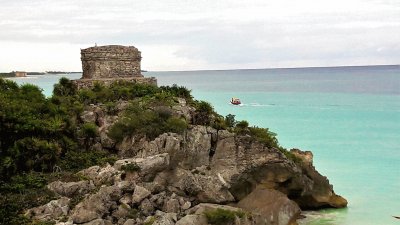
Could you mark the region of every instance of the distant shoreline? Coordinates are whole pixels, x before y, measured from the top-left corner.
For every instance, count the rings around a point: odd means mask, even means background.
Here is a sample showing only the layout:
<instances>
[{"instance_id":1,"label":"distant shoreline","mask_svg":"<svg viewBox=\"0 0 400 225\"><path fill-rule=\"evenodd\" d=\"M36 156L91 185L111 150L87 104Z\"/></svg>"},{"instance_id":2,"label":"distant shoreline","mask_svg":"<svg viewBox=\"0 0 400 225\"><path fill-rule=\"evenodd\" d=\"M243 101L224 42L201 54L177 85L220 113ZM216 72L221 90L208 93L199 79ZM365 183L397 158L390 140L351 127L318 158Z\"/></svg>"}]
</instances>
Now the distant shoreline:
<instances>
[{"instance_id":1,"label":"distant shoreline","mask_svg":"<svg viewBox=\"0 0 400 225\"><path fill-rule=\"evenodd\" d=\"M70 74L83 73L81 72L72 72L52 71L49 71L45 72L28 72L25 74L30 75L38 75L36 76L45 75L53 75L66 74ZM0 78L21 78L14 75L16 74L13 72L1 72L0 74Z\"/></svg>"},{"instance_id":2,"label":"distant shoreline","mask_svg":"<svg viewBox=\"0 0 400 225\"><path fill-rule=\"evenodd\" d=\"M214 69L186 70L151 70L145 72L187 72L216 71L230 71L251 70L282 70L303 69L321 69L350 68L354 68L354 69L358 68L379 67L391 67L400 68L400 64L390 64L388 65L360 65L340 66L318 66L312 67L314 66L306 67L281 67L261 68L249 68L243 69L245 68L229 69Z\"/></svg>"}]
</instances>

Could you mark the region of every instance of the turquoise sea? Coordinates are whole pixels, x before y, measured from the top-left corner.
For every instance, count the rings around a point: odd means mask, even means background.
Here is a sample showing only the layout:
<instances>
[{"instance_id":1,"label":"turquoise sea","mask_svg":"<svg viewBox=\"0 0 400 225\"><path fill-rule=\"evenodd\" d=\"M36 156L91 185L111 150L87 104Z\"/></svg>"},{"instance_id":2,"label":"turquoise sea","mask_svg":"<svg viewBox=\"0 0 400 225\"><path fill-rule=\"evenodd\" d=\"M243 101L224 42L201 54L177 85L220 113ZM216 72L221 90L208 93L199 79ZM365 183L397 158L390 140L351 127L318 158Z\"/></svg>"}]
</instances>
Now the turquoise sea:
<instances>
[{"instance_id":1,"label":"turquoise sea","mask_svg":"<svg viewBox=\"0 0 400 225\"><path fill-rule=\"evenodd\" d=\"M221 115L234 114L237 120L247 120L251 124L269 128L277 134L281 145L287 148L299 148L303 150L311 150L314 154L314 164L318 171L328 177L336 192L350 201L347 209L333 209L316 212L305 212L308 218L301 224L326 225L398 225L400 220L391 217L400 215L400 66L371 66L363 67L308 68L208 71L160 72L148 72L143 75L157 77L159 85L170 85L174 83L188 87L196 98L210 102ZM27 82L36 84L45 90L46 95L50 95L52 86L61 76L47 75L13 79L20 83ZM230 97L238 97L243 101L243 106L234 106L229 104ZM69 79L79 78L81 74L68 74Z\"/></svg>"}]
</instances>

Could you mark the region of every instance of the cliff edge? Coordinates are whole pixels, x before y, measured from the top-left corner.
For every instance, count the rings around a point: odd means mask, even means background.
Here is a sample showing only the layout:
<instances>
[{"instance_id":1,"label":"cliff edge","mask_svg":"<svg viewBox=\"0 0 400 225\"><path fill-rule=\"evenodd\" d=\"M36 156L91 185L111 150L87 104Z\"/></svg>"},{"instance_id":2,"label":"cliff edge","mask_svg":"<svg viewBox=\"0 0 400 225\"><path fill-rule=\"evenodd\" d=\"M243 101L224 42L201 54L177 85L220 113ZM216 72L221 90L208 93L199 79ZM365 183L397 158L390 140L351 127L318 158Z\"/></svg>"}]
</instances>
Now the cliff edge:
<instances>
[{"instance_id":1,"label":"cliff edge","mask_svg":"<svg viewBox=\"0 0 400 225\"><path fill-rule=\"evenodd\" d=\"M112 111L104 104L88 104L80 115L81 122L87 124L95 124L96 135L91 138L89 148L110 151L118 155L118 160L110 164L93 166L80 171L75 175L81 180L72 182L59 180L48 184L47 188L56 194L57 198L47 204L27 210L25 215L35 220L55 222L59 225L82 224L119 224L123 225L144 224L190 225L223 224L258 224L295 224L301 213L301 209L319 209L329 207L339 208L347 206L347 201L335 193L328 179L320 174L313 166L313 156L311 152L294 149L287 151L257 136L253 128L245 126L226 126L218 125L219 116L204 114L204 107L196 107L185 98L174 97L166 104L150 103L146 100L146 112L155 112L167 121L166 128L175 124L175 129L163 130L161 126L149 125L147 120L140 120L145 125L132 128L135 132L125 132L134 119L140 118L143 111L142 104L119 100ZM156 133L147 133L145 126L161 129ZM185 126L177 125L180 121L187 122ZM179 121L170 121L178 117Z\"/></svg>"}]
</instances>

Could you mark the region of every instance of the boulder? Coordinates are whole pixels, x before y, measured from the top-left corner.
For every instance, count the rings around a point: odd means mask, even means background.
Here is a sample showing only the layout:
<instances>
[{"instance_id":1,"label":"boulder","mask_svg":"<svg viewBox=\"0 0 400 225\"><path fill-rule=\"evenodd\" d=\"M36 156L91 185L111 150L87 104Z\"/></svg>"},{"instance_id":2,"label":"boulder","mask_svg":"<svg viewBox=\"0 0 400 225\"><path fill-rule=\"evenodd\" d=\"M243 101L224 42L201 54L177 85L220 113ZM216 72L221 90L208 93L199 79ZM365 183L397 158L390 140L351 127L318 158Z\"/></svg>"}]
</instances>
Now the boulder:
<instances>
[{"instance_id":1,"label":"boulder","mask_svg":"<svg viewBox=\"0 0 400 225\"><path fill-rule=\"evenodd\" d=\"M132 203L140 203L140 202L151 194L152 193L145 188L138 185L136 185L134 191L134 192L132 196Z\"/></svg>"},{"instance_id":2,"label":"boulder","mask_svg":"<svg viewBox=\"0 0 400 225\"><path fill-rule=\"evenodd\" d=\"M235 200L233 196L221 181L216 174L212 175L208 175L194 174L187 170L176 168L169 181L169 185L175 187L179 192L188 194L191 196L196 196L199 202L223 203L232 202Z\"/></svg>"},{"instance_id":3,"label":"boulder","mask_svg":"<svg viewBox=\"0 0 400 225\"><path fill-rule=\"evenodd\" d=\"M207 218L203 215L198 215L195 214L191 215L187 215L180 219L175 225L208 225Z\"/></svg>"},{"instance_id":4,"label":"boulder","mask_svg":"<svg viewBox=\"0 0 400 225\"><path fill-rule=\"evenodd\" d=\"M136 225L137 224L135 220L133 219L128 219L128 221L127 219L123 225Z\"/></svg>"},{"instance_id":5,"label":"boulder","mask_svg":"<svg viewBox=\"0 0 400 225\"><path fill-rule=\"evenodd\" d=\"M129 214L129 210L132 208L128 205L126 204L123 204L119 205L117 210L115 210L112 214L112 216L118 219L122 218L126 218Z\"/></svg>"},{"instance_id":6,"label":"boulder","mask_svg":"<svg viewBox=\"0 0 400 225\"><path fill-rule=\"evenodd\" d=\"M87 223L81 224L82 225L110 225L114 224L110 221L101 219L97 219L92 221L91 221Z\"/></svg>"},{"instance_id":7,"label":"boulder","mask_svg":"<svg viewBox=\"0 0 400 225\"><path fill-rule=\"evenodd\" d=\"M153 205L150 201L150 200L146 198L142 201L141 202L139 207L140 211L143 215L148 216L152 215L154 213L155 209Z\"/></svg>"},{"instance_id":8,"label":"boulder","mask_svg":"<svg viewBox=\"0 0 400 225\"><path fill-rule=\"evenodd\" d=\"M180 205L178 200L176 199L171 198L170 200L169 198L169 200L165 202L163 209L164 212L171 213L179 213L180 209Z\"/></svg>"},{"instance_id":9,"label":"boulder","mask_svg":"<svg viewBox=\"0 0 400 225\"><path fill-rule=\"evenodd\" d=\"M77 174L91 180L93 180L94 184L97 186L104 184L113 184L115 180L116 181L120 179L121 171L119 171L108 164L105 167L95 166L90 167L86 169L79 171Z\"/></svg>"},{"instance_id":10,"label":"boulder","mask_svg":"<svg viewBox=\"0 0 400 225\"><path fill-rule=\"evenodd\" d=\"M156 211L155 215L153 218L155 219L152 225L175 225L176 220L177 222L177 217L176 213L167 213L160 211Z\"/></svg>"},{"instance_id":11,"label":"boulder","mask_svg":"<svg viewBox=\"0 0 400 225\"><path fill-rule=\"evenodd\" d=\"M232 212L237 213L233 222L233 224L238 225L271 225L265 221L257 214L251 214L251 217L245 212L242 209L226 205L222 205L205 203L202 203L188 210L188 214L175 224L181 225L185 224L186 225L204 225L208 224L206 213L212 212L220 209Z\"/></svg>"},{"instance_id":12,"label":"boulder","mask_svg":"<svg viewBox=\"0 0 400 225\"><path fill-rule=\"evenodd\" d=\"M241 208L251 213L261 215L268 224L275 224L288 225L294 223L298 217L300 215L301 211L298 205L293 201L288 199L286 195L276 190L263 188L260 186L240 201L237 205L237 207Z\"/></svg>"},{"instance_id":13,"label":"boulder","mask_svg":"<svg viewBox=\"0 0 400 225\"><path fill-rule=\"evenodd\" d=\"M53 200L46 204L41 206L30 209L26 211L25 216L32 218L36 220L45 221L49 221L57 219L63 216L64 216L68 215L70 199L65 197L55 200Z\"/></svg>"},{"instance_id":14,"label":"boulder","mask_svg":"<svg viewBox=\"0 0 400 225\"><path fill-rule=\"evenodd\" d=\"M135 164L141 169L138 169L140 176L150 180L155 177L156 174L168 168L169 166L170 158L168 153L164 153L158 155L150 156L146 158L130 158L119 160L115 162L114 167L117 170L121 170L122 166L129 164Z\"/></svg>"},{"instance_id":15,"label":"boulder","mask_svg":"<svg viewBox=\"0 0 400 225\"><path fill-rule=\"evenodd\" d=\"M47 186L49 190L50 190L62 196L71 197L87 194L95 188L93 181L89 181L84 181L74 182L70 182L64 183L66 182L56 181L51 183Z\"/></svg>"},{"instance_id":16,"label":"boulder","mask_svg":"<svg viewBox=\"0 0 400 225\"><path fill-rule=\"evenodd\" d=\"M104 215L108 214L111 208L116 206L119 199L122 194L121 190L115 186L111 186L107 187L101 187L99 191L95 194L91 195L78 204L73 210L71 217L74 223L86 223L96 219L101 219Z\"/></svg>"}]
</instances>

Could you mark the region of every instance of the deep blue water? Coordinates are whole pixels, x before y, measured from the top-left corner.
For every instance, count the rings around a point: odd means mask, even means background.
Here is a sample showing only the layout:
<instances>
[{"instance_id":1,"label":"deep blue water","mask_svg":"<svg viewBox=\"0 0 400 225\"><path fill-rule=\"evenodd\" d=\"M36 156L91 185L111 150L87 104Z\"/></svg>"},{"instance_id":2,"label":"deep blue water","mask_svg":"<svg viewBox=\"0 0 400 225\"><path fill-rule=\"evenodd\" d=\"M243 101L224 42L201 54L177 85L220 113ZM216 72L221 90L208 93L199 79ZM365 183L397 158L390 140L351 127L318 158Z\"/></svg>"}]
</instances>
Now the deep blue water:
<instances>
[{"instance_id":1,"label":"deep blue water","mask_svg":"<svg viewBox=\"0 0 400 225\"><path fill-rule=\"evenodd\" d=\"M188 87L196 98L210 102L221 115L234 114L237 120L247 120L251 124L269 128L277 133L281 145L287 148L297 148L314 151L314 165L322 174L327 176L337 193L348 199L349 205L347 209L331 210L316 213L308 212L310 220L307 224L390 225L400 224L399 220L393 219L393 215L400 215L400 66L375 66L373 67L350 67L244 70L165 72L148 72L143 75L157 77L159 85L167 85L176 84ZM19 82L35 83L42 87L47 95L51 95L51 87L60 77L47 77L15 79ZM238 97L243 101L243 106L233 106L228 103L231 97ZM79 78L81 74L67 75L71 78Z\"/></svg>"}]
</instances>

